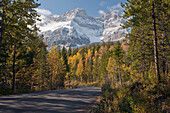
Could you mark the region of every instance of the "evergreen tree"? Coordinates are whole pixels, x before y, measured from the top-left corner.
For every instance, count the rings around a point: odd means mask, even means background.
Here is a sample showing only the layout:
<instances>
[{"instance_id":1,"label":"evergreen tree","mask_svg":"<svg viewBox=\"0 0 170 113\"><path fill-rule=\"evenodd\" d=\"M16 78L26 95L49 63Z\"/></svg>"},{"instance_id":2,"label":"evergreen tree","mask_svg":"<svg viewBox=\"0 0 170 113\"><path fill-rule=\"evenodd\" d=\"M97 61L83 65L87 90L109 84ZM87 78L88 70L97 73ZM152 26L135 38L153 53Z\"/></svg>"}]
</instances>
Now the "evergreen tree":
<instances>
[{"instance_id":1,"label":"evergreen tree","mask_svg":"<svg viewBox=\"0 0 170 113\"><path fill-rule=\"evenodd\" d=\"M2 63L0 63L0 70L4 70L2 66L6 67L5 70L11 70L9 71L13 73L12 75L13 77L8 79L9 82L12 79L12 90L14 91L16 85L15 83L15 79L17 79L17 80L21 78L20 73L30 66L30 65L33 61L33 59L34 55L33 55L28 59L26 59L29 54L30 51L32 51L34 44L33 45L34 40L38 40L39 43L39 38L36 34L37 30L38 30L36 26L35 25L38 15L36 11L34 10L40 5L33 0L27 0L23 1L19 0L15 1L7 0L3 0L2 3L3 7L0 11L1 18L0 19L1 30L0 31L0 57ZM4 71L0 71L0 72L4 73L3 75L6 79L7 72L6 75ZM12 64L8 62L8 59L13 62ZM13 67L13 71L12 72L11 67ZM37 48L36 47L35 51L39 49ZM32 61L28 63L29 59L30 60ZM12 58L14 59L12 61L11 57ZM30 42L32 43L30 46Z\"/></svg>"},{"instance_id":2,"label":"evergreen tree","mask_svg":"<svg viewBox=\"0 0 170 113\"><path fill-rule=\"evenodd\" d=\"M67 54L68 57L70 57L72 52L72 49L69 47Z\"/></svg>"},{"instance_id":3,"label":"evergreen tree","mask_svg":"<svg viewBox=\"0 0 170 113\"><path fill-rule=\"evenodd\" d=\"M124 53L119 41L118 40L113 51L113 58L115 62L116 65L118 65L118 73L119 77L120 85L122 85L122 79L121 70L122 72L121 66L123 63L123 55Z\"/></svg>"},{"instance_id":4,"label":"evergreen tree","mask_svg":"<svg viewBox=\"0 0 170 113\"><path fill-rule=\"evenodd\" d=\"M137 0L138 1L128 0L124 6L125 9L123 18L130 18L128 20L124 25L124 28L131 27L132 31L129 36L130 40L130 45L131 47L132 42L136 43L136 41L140 41L135 39L137 37L142 39L143 40L137 43L141 43L141 44L138 49L136 47L136 51L140 51L143 52L140 56L143 60L142 59L143 63L141 63L143 66L143 75L144 75L144 71L149 69L150 66L147 65L146 67L144 64L148 61L153 62L151 58L146 58L148 57L147 55L148 53L151 54L154 59L155 65L155 73L156 71L158 81L160 82L160 70L159 65L160 67L160 61L158 60L162 58L163 62L163 67L162 70L164 70L163 72L165 72L165 64L168 64L168 62L165 63L165 55L162 54L161 53L160 51L164 51L163 53L165 54L166 53L164 52L169 50L169 48L167 48L169 42L166 34L168 33L168 27L166 27L165 23L169 21L168 19L167 21L168 13L166 12L169 12L167 8L167 6L170 4L166 1L160 0L157 1L153 0L149 1L145 1ZM137 36L137 32L139 32L142 31L142 34ZM147 53L146 53L142 50L147 50ZM150 53L148 52L151 47ZM161 50L161 48L165 48L163 49ZM145 67L147 68L144 69L144 66ZM134 50L133 55L135 52ZM131 18L128 17L133 17ZM151 43L152 40L152 45ZM159 10L158 8L159 6ZM162 11L161 9L162 7Z\"/></svg>"},{"instance_id":5,"label":"evergreen tree","mask_svg":"<svg viewBox=\"0 0 170 113\"><path fill-rule=\"evenodd\" d=\"M65 47L63 47L62 50L61 54L62 56L63 61L64 59L64 64L66 67L66 71L68 72L69 71L68 60L67 55L67 51Z\"/></svg>"},{"instance_id":6,"label":"evergreen tree","mask_svg":"<svg viewBox=\"0 0 170 113\"><path fill-rule=\"evenodd\" d=\"M104 52L101 58L101 60L99 70L100 75L99 75L101 80L106 81L108 79L108 75L107 77L108 73L106 69L108 62L108 58L109 58L107 53Z\"/></svg>"}]
</instances>

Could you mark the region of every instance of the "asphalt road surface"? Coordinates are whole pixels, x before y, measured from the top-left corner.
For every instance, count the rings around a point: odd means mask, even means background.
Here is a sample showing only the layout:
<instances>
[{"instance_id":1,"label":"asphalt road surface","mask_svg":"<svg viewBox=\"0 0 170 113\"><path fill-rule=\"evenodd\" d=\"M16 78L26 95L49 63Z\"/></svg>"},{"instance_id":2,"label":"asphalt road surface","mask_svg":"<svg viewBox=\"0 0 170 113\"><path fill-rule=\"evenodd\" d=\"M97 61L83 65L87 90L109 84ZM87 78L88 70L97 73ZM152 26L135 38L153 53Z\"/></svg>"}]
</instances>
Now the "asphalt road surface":
<instances>
[{"instance_id":1,"label":"asphalt road surface","mask_svg":"<svg viewBox=\"0 0 170 113\"><path fill-rule=\"evenodd\" d=\"M88 113L90 109L90 108L96 101L98 96L100 95L101 89L96 87L90 86L84 86L86 87L81 87L74 89L67 89L51 91L42 92L26 94L16 95L4 96L0 96L0 113Z\"/></svg>"}]
</instances>

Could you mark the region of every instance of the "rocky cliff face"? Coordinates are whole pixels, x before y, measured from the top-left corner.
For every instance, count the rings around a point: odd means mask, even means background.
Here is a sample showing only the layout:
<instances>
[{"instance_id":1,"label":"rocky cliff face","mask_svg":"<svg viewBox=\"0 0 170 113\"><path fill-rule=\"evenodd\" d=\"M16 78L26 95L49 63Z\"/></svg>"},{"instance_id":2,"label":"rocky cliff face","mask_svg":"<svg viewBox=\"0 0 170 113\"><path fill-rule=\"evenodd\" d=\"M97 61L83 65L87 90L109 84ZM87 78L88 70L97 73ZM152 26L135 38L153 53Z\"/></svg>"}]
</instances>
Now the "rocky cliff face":
<instances>
[{"instance_id":1,"label":"rocky cliff face","mask_svg":"<svg viewBox=\"0 0 170 113\"><path fill-rule=\"evenodd\" d=\"M117 11L105 13L102 17L98 18L91 17L87 15L86 11L82 9L74 9L76 10L69 11L62 15L54 15L50 17L46 17L42 15L40 18L42 20L41 22L37 22L37 26L41 29L40 35L43 34L45 43L48 44L48 49L50 49L53 45L71 47L75 47L95 42L101 42L102 40L107 42L110 41L115 41L123 39L125 34L127 33L127 31L122 29L119 25L125 21L120 17L121 13Z\"/></svg>"},{"instance_id":2,"label":"rocky cliff face","mask_svg":"<svg viewBox=\"0 0 170 113\"><path fill-rule=\"evenodd\" d=\"M104 30L102 36L103 34L103 41L108 42L110 41L111 42L124 39L124 37L127 33L127 31L123 29L120 25L124 23L125 21L122 17L121 19L121 15L122 13L118 11L114 11L112 12L108 12L104 14L101 18L102 21L104 25Z\"/></svg>"}]
</instances>

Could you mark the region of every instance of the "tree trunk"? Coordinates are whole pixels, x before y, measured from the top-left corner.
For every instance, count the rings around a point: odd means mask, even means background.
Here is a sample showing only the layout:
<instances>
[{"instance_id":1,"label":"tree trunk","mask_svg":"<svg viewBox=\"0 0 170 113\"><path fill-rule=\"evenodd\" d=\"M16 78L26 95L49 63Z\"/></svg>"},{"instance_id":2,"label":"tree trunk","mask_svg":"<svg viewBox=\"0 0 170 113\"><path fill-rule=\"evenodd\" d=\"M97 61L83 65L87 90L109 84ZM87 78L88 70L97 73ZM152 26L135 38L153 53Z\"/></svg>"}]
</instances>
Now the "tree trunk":
<instances>
[{"instance_id":1,"label":"tree trunk","mask_svg":"<svg viewBox=\"0 0 170 113\"><path fill-rule=\"evenodd\" d=\"M2 18L1 16L2 19L0 23L1 26L0 31L0 53L1 51L2 41L3 37L4 27L4 16L5 12L4 14L4 8L2 10ZM4 7L3 6L0 6L0 7ZM2 1L3 3L3 0ZM1 4L2 4L2 3L1 2Z\"/></svg>"},{"instance_id":2,"label":"tree trunk","mask_svg":"<svg viewBox=\"0 0 170 113\"><path fill-rule=\"evenodd\" d=\"M114 79L116 87L115 85L116 89L118 86L117 82L118 82L117 78L117 74L114 74Z\"/></svg>"},{"instance_id":3,"label":"tree trunk","mask_svg":"<svg viewBox=\"0 0 170 113\"><path fill-rule=\"evenodd\" d=\"M53 87L53 73L52 71L51 78L51 90Z\"/></svg>"},{"instance_id":4,"label":"tree trunk","mask_svg":"<svg viewBox=\"0 0 170 113\"><path fill-rule=\"evenodd\" d=\"M162 37L163 35L162 45L163 49L162 47L162 67L163 77L165 75L166 67L166 63L165 50L165 45L164 41L165 39L163 34Z\"/></svg>"},{"instance_id":5,"label":"tree trunk","mask_svg":"<svg viewBox=\"0 0 170 113\"><path fill-rule=\"evenodd\" d=\"M159 69L158 56L157 43L156 30L156 25L155 12L154 13L155 5L153 1L152 5L153 7L152 11L153 10L152 14L153 24L153 37L154 49L154 53L155 65L155 69L158 80L159 83L160 81L160 76Z\"/></svg>"},{"instance_id":6,"label":"tree trunk","mask_svg":"<svg viewBox=\"0 0 170 113\"><path fill-rule=\"evenodd\" d=\"M120 84L122 87L122 81L120 69L120 64L119 67L119 76Z\"/></svg>"},{"instance_id":7,"label":"tree trunk","mask_svg":"<svg viewBox=\"0 0 170 113\"><path fill-rule=\"evenodd\" d=\"M15 64L16 58L15 60L16 49L16 45L14 45L14 49L13 62L13 76L12 87L12 91L14 94L15 88Z\"/></svg>"},{"instance_id":8,"label":"tree trunk","mask_svg":"<svg viewBox=\"0 0 170 113\"><path fill-rule=\"evenodd\" d=\"M169 39L168 39L164 26L162 22L157 8L156 5L153 7L155 7L158 17L158 19L161 25L162 29L164 33L164 35L169 46L170 47ZM153 2L154 5L155 3L155 0Z\"/></svg>"},{"instance_id":9,"label":"tree trunk","mask_svg":"<svg viewBox=\"0 0 170 113\"><path fill-rule=\"evenodd\" d=\"M145 37L143 35L142 39L143 37L142 50L142 61L143 59L142 64L142 66L143 70L142 68L143 74L143 79L145 79ZM143 33L144 35L144 28L142 28Z\"/></svg>"},{"instance_id":10,"label":"tree trunk","mask_svg":"<svg viewBox=\"0 0 170 113\"><path fill-rule=\"evenodd\" d=\"M45 70L46 64L43 64L42 70L43 68L42 73L42 85L41 89L44 90L45 88L45 84L44 86L45 80ZM43 61L43 63L44 63L44 62Z\"/></svg>"},{"instance_id":11,"label":"tree trunk","mask_svg":"<svg viewBox=\"0 0 170 113\"><path fill-rule=\"evenodd\" d=\"M145 79L145 54L143 52L142 56L143 62L142 61L142 65L143 71L142 69L143 73L143 79ZM144 47L143 48L144 50Z\"/></svg>"}]
</instances>

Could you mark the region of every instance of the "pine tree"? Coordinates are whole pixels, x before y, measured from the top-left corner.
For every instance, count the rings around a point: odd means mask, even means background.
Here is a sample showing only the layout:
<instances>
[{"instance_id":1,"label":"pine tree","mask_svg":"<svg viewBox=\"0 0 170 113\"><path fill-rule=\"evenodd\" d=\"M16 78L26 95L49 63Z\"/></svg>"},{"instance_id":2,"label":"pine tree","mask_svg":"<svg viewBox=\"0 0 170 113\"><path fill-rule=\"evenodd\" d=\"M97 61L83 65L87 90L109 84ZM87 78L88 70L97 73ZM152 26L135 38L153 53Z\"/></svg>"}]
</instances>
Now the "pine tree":
<instances>
[{"instance_id":1,"label":"pine tree","mask_svg":"<svg viewBox=\"0 0 170 113\"><path fill-rule=\"evenodd\" d=\"M64 64L66 67L67 73L69 70L68 62L67 55L67 51L65 47L63 47L62 50L61 54L62 56L63 61L64 59Z\"/></svg>"},{"instance_id":2,"label":"pine tree","mask_svg":"<svg viewBox=\"0 0 170 113\"><path fill-rule=\"evenodd\" d=\"M123 63L123 55L124 53L119 41L118 40L113 51L113 58L115 62L115 63L118 67L118 72L120 84L121 86L123 81L122 80L122 74L121 76L122 71L121 66Z\"/></svg>"},{"instance_id":3,"label":"pine tree","mask_svg":"<svg viewBox=\"0 0 170 113\"><path fill-rule=\"evenodd\" d=\"M67 54L68 57L70 57L72 53L72 49L69 47Z\"/></svg>"},{"instance_id":4,"label":"pine tree","mask_svg":"<svg viewBox=\"0 0 170 113\"><path fill-rule=\"evenodd\" d=\"M40 5L33 0L29 0L23 1L19 0L15 1L3 0L2 3L3 6L1 11L0 12L1 17L0 20L1 29L0 32L0 55L4 56L0 58L2 61L2 65L0 67L3 65L7 68L6 69L11 67L11 65L12 64L8 63L7 59L11 59L11 56L13 52L16 53L15 56L13 53L13 57L14 59L12 60L13 64L13 86L12 88L14 92L15 86L15 79L21 78L16 76L20 75L20 72L29 66L31 62L30 61L27 65L26 62L27 60L22 56L27 56L28 52L33 44L29 44L30 42L34 42L34 40L38 39L38 36L34 34L37 32L38 29L35 25L38 15L34 8L36 8ZM15 49L14 49L10 47L14 47ZM4 68L0 68L1 70ZM11 50L8 49L11 48ZM5 76L7 75L5 74L4 74ZM33 57L29 58L30 59ZM17 67L20 66L22 67Z\"/></svg>"},{"instance_id":5,"label":"pine tree","mask_svg":"<svg viewBox=\"0 0 170 113\"><path fill-rule=\"evenodd\" d=\"M165 72L165 65L166 64L164 58L165 60L165 55L161 54L161 52L159 51L164 51L163 53L168 50L167 45L168 47L169 39L165 36L167 36L168 30L166 26L167 25L162 24L165 22L163 18L167 19L168 16L168 10L167 8L169 4L167 1L158 0L158 1L153 0L149 1L145 1L137 0L138 1L128 0L124 6L125 9L124 14L124 18L128 18L129 18L128 21L124 24L124 28L131 27L132 31L129 36L130 40L130 47L132 43L132 40L135 44L136 39L134 39L137 37L142 39L143 40L137 43L141 43L141 45L136 48L136 51L140 51L144 53L139 56L142 57L143 57L143 63L140 64L143 64L143 74L143 76L145 71L146 73L150 66L147 65L147 67L144 65L147 61L152 62L152 58L146 58L146 57L148 53L151 54L154 59L155 65L155 71L157 75L157 76L159 83L161 78L160 75L160 70L159 65L160 67L160 63L159 59L162 58L163 62L162 66L163 66L162 70L164 70L163 72ZM140 34L139 31L142 31L141 37L136 35L135 36L135 32ZM151 47L152 48L152 52L150 49L150 53L148 52ZM147 50L147 53L146 53L142 50ZM166 14L161 16L160 15L160 14ZM165 48L161 50L160 50L161 48ZM150 41L152 41L152 45L151 43ZM166 20L166 21L167 22L169 20ZM157 8L158 6L159 8L159 9ZM145 67L146 67L145 70L144 67ZM133 17L131 18L128 17ZM133 37L135 38L131 38L132 37ZM162 7L162 11L161 9Z\"/></svg>"},{"instance_id":6,"label":"pine tree","mask_svg":"<svg viewBox=\"0 0 170 113\"><path fill-rule=\"evenodd\" d=\"M108 76L108 73L106 69L108 62L109 55L108 54L104 52L101 58L100 67L99 68L99 72L100 76L99 74L101 80L106 81L108 78L107 74Z\"/></svg>"}]
</instances>

